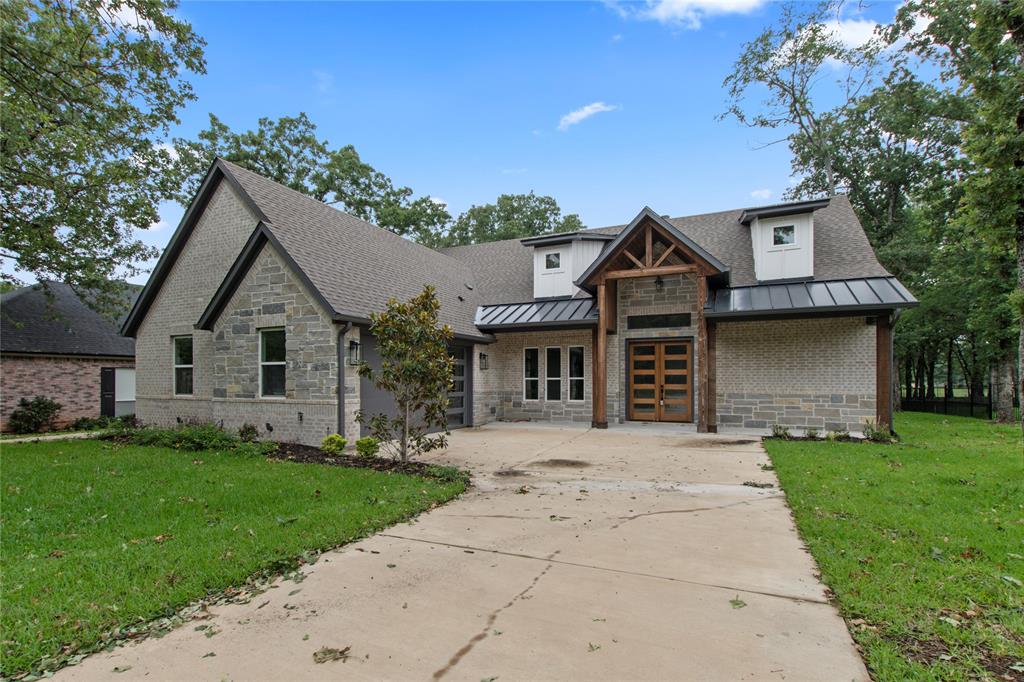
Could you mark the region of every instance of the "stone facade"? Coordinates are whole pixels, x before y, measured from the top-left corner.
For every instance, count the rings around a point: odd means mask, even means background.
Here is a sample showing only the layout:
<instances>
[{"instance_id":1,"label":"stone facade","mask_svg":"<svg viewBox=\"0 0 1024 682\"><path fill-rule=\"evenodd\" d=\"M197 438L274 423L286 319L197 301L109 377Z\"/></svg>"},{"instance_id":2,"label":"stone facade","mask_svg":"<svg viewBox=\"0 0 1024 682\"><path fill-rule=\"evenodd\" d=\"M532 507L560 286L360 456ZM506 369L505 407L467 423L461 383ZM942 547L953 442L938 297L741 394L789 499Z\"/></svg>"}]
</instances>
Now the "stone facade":
<instances>
[{"instance_id":1,"label":"stone facade","mask_svg":"<svg viewBox=\"0 0 1024 682\"><path fill-rule=\"evenodd\" d=\"M717 338L717 412L719 425L764 428L776 423L799 428L811 427L831 431L840 430L861 431L864 422L875 419L875 327L866 323L865 317L827 318L719 323Z\"/></svg>"},{"instance_id":2,"label":"stone facade","mask_svg":"<svg viewBox=\"0 0 1024 682\"><path fill-rule=\"evenodd\" d=\"M100 400L101 369L105 367L132 367L135 363L133 358L101 358L70 356L41 356L5 354L0 361L0 430L7 430L9 417L21 398L31 399L37 396L44 396L53 399L62 404L63 408L58 417L57 427L64 427L80 417L99 417L101 409Z\"/></svg>"}]
</instances>

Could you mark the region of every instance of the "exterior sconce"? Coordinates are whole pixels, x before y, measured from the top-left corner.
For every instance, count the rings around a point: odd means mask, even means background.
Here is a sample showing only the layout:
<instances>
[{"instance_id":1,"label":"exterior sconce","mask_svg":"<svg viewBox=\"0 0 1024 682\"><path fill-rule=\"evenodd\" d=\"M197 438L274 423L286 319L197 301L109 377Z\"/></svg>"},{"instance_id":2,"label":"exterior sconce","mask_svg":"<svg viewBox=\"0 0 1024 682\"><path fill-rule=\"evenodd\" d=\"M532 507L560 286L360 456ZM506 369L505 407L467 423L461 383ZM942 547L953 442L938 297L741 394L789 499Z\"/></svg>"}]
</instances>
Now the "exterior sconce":
<instances>
[{"instance_id":1,"label":"exterior sconce","mask_svg":"<svg viewBox=\"0 0 1024 682\"><path fill-rule=\"evenodd\" d=\"M664 286L664 282L661 276L660 275L656 277L655 283L656 289L660 291L663 290Z\"/></svg>"},{"instance_id":2,"label":"exterior sconce","mask_svg":"<svg viewBox=\"0 0 1024 682\"><path fill-rule=\"evenodd\" d=\"M359 342L354 340L349 342L347 355L346 364L350 366L358 366L361 362L361 351Z\"/></svg>"},{"instance_id":3,"label":"exterior sconce","mask_svg":"<svg viewBox=\"0 0 1024 682\"><path fill-rule=\"evenodd\" d=\"M489 369L489 358L488 354L484 353L479 353L479 366L481 370L485 370Z\"/></svg>"}]
</instances>

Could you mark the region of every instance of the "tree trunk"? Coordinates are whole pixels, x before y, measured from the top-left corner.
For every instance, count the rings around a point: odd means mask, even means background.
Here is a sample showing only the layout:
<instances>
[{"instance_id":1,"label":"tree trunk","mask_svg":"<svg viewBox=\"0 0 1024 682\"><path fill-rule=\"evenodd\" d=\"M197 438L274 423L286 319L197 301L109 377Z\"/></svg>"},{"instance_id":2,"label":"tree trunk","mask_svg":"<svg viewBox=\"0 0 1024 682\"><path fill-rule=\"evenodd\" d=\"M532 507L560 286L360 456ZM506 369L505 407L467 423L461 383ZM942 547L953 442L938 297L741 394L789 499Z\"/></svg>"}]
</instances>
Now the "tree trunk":
<instances>
[{"instance_id":1,"label":"tree trunk","mask_svg":"<svg viewBox=\"0 0 1024 682\"><path fill-rule=\"evenodd\" d=\"M1007 347L1000 358L993 363L991 384L993 408L995 413L995 419L1002 423L1010 423L1013 419L1013 371L1014 357Z\"/></svg>"},{"instance_id":2,"label":"tree trunk","mask_svg":"<svg viewBox=\"0 0 1024 682\"><path fill-rule=\"evenodd\" d=\"M931 400L935 400L935 380L936 358L936 353L929 351L927 362L926 387L926 399Z\"/></svg>"},{"instance_id":3,"label":"tree trunk","mask_svg":"<svg viewBox=\"0 0 1024 682\"><path fill-rule=\"evenodd\" d=\"M946 357L946 385L944 395L946 400L951 399L952 398L953 380L953 353L954 339L949 339Z\"/></svg>"},{"instance_id":4,"label":"tree trunk","mask_svg":"<svg viewBox=\"0 0 1024 682\"><path fill-rule=\"evenodd\" d=\"M410 426L410 411L407 403L404 409L404 414L402 438L400 449L402 463L408 463L408 446Z\"/></svg>"},{"instance_id":5,"label":"tree trunk","mask_svg":"<svg viewBox=\"0 0 1024 682\"><path fill-rule=\"evenodd\" d=\"M905 395L908 400L912 400L914 398L912 390L913 386L912 381L912 365L910 357L905 358L903 367L904 373Z\"/></svg>"}]
</instances>

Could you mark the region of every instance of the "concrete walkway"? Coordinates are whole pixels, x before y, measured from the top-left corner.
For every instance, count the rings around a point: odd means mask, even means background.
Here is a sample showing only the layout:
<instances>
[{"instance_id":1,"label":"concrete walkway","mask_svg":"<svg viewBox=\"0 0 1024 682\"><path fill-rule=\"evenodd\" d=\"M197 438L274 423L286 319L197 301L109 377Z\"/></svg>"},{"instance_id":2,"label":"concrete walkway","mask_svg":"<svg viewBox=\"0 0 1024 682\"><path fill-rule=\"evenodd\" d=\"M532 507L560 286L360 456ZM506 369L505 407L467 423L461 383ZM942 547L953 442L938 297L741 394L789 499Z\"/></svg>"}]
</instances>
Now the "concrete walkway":
<instances>
[{"instance_id":1,"label":"concrete walkway","mask_svg":"<svg viewBox=\"0 0 1024 682\"><path fill-rule=\"evenodd\" d=\"M22 443L72 440L93 438L103 433L103 431L87 431L85 432L72 432L43 434L0 439L0 448L4 445Z\"/></svg>"},{"instance_id":2,"label":"concrete walkway","mask_svg":"<svg viewBox=\"0 0 1024 682\"><path fill-rule=\"evenodd\" d=\"M869 678L841 618L827 601L779 490L744 486L745 481L777 483L758 440L737 436L708 436L657 429L595 430L499 424L453 433L451 448L437 459L473 469L476 487L454 503L321 558L300 584L285 582L248 604L215 608L213 638L187 624L168 635L93 656L57 675L65 680L108 680L117 666L116 680L256 680L340 677L356 679L641 680L860 680ZM322 647L350 648L350 660L316 664L312 654Z\"/></svg>"}]
</instances>

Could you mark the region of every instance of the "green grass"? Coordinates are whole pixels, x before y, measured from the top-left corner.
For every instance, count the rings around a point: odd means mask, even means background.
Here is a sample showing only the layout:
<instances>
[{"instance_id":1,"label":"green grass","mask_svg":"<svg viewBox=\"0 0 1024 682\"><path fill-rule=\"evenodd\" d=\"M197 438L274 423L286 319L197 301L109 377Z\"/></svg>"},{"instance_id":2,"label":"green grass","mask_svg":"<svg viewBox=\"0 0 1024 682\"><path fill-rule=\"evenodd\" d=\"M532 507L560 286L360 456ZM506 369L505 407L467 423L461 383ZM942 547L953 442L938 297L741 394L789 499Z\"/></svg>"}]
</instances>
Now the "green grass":
<instances>
[{"instance_id":1,"label":"green grass","mask_svg":"<svg viewBox=\"0 0 1024 682\"><path fill-rule=\"evenodd\" d=\"M169 615L193 600L247 580L261 571L286 569L305 551L325 549L360 538L455 496L465 488L462 480L445 481L359 469L271 461L260 457L208 451L186 452L156 447L120 446L93 440L5 445L0 453L3 539L0 547L3 675L54 667L76 651L90 651L103 643L111 630Z\"/></svg>"},{"instance_id":2,"label":"green grass","mask_svg":"<svg viewBox=\"0 0 1024 682\"><path fill-rule=\"evenodd\" d=\"M902 412L895 423L903 443L890 446L860 443L765 442L802 534L855 637L876 680L934 680L999 679L998 674L1009 674L1011 679L1024 679L1024 587L1013 581L1024 581L1024 454L1019 426L998 426L977 419Z\"/></svg>"}]
</instances>

